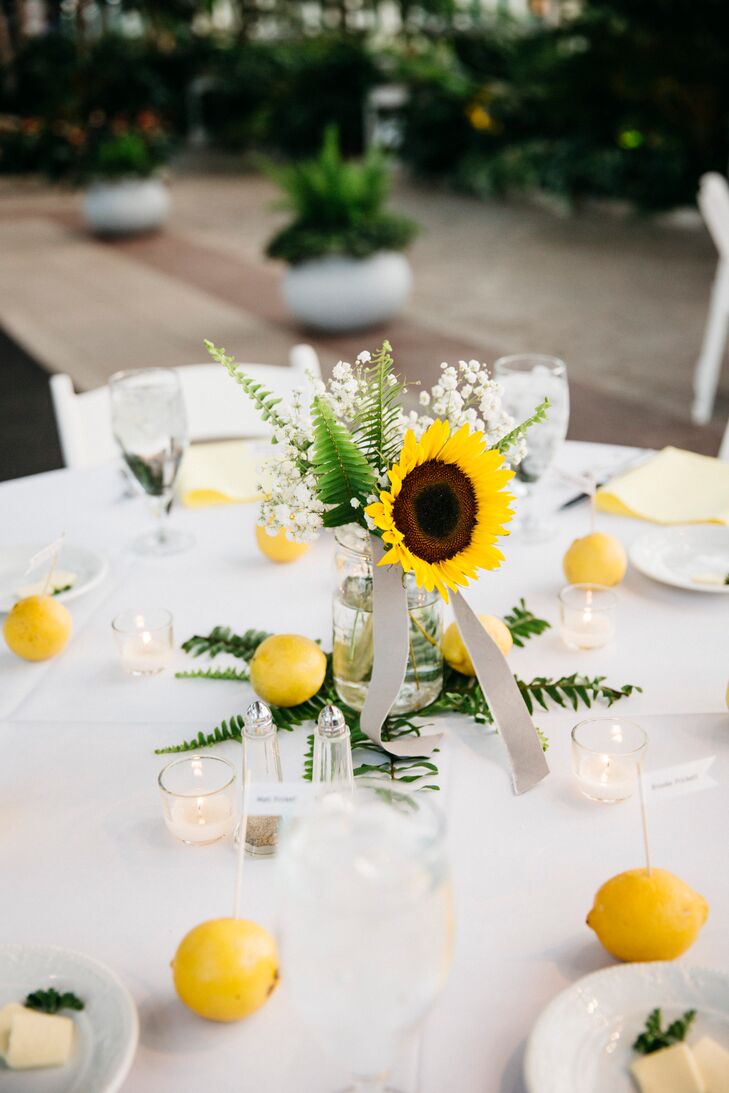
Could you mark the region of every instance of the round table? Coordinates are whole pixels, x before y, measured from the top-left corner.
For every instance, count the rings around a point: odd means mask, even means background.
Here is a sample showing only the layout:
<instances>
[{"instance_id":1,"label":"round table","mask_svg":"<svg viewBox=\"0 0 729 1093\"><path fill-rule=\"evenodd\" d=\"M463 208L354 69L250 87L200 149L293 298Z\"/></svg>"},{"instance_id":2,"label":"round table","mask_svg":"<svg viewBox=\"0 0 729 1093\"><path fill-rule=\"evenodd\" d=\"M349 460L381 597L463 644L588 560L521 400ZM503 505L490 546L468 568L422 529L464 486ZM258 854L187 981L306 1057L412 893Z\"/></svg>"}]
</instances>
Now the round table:
<instances>
[{"instance_id":1,"label":"round table","mask_svg":"<svg viewBox=\"0 0 729 1093\"><path fill-rule=\"evenodd\" d=\"M125 499L117 466L83 471L58 471L0 485L0 546L49 541L58 534L104 553L111 564L107 581L71 604L75 630L68 649L54 661L34 665L19 661L0 643L0 786L0 865L5 882L3 941L56 944L81 950L111 965L131 989L138 1006L141 1025L138 1055L124 1088L136 1093L250 1089L251 1093L326 1093L343 1087L348 1077L317 1043L288 1002L285 981L265 1008L239 1026L214 1025L196 1018L177 1001L168 965L181 938L194 924L233 912L234 857L230 844L190 849L174 842L163 825L155 777L165 760L153 748L197 735L245 708L251 691L241 683L176 680L172 669L155 678L133 679L122 674L110 627L111 617L128 608L163 605L173 611L176 642L219 625L306 634L330 644L332 542L327 536L293 566L273 566L255 548L253 506L174 511L173 521L196 536L197 546L187 554L152 561L133 557L127 545L149 520L144 501ZM578 794L570 770L569 729L583 714L550 709L534 718L550 738L550 777L523 797L514 797L499 737L458 718L438 721L448 732L439 760L440 799L448 818L456 913L456 944L453 971L416 1044L404 1054L394 1078L402 1093L519 1093L524 1042L540 1009L565 985L612 962L583 922L596 889L613 874L641 864L642 844L637 799L615 807L595 805ZM590 530L587 504L559 512L557 536L545 544L528 545L511 536L503 569L484 575L468 596L475 609L502 615L521 598L556 627L511 654L510 663L520 678L581 673L606 676L612 685L639 684L643 689L615 709L641 722L649 733L648 769L715 755L712 775L722 786L729 777L729 719L723 702L728 677L726 599L655 584L631 569L619 590L617 637L603 650L572 653L561 644L556 626L562 555L573 538ZM729 965L729 873L726 869L723 792L716 789L655 804L649 817L655 864L678 873L710 901L710 918L687 961ZM242 913L273 929L276 920L271 861L246 862ZM572 442L561 452L559 467L574 472L619 466L627 450ZM285 778L299 779L308 726L280 735ZM600 526L629 543L647 525L615 517L600 517ZM543 490L544 504L554 505L576 491L574 485L554 474ZM229 742L219 752L238 759L239 747ZM178 651L174 669L191 663Z\"/></svg>"}]
</instances>

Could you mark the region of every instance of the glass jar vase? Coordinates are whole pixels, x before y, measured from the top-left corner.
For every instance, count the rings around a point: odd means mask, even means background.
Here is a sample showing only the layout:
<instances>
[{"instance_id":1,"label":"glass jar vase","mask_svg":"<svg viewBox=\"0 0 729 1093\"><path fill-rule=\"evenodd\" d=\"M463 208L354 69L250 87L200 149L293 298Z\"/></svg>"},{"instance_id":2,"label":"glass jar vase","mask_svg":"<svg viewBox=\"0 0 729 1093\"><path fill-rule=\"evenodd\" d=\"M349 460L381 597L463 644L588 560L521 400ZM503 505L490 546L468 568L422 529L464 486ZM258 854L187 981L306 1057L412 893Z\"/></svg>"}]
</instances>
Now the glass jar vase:
<instances>
[{"instance_id":1,"label":"glass jar vase","mask_svg":"<svg viewBox=\"0 0 729 1093\"><path fill-rule=\"evenodd\" d=\"M373 620L372 607L373 587L372 560L368 533L356 525L348 525L336 530L336 583L333 602L333 675L337 694L343 703L358 711L362 709L371 679L373 660ZM412 573L404 574L409 618L409 654L404 681L391 712L395 716L412 713L434 702L440 693L443 681L442 630L442 602L439 593L419 588Z\"/></svg>"}]
</instances>

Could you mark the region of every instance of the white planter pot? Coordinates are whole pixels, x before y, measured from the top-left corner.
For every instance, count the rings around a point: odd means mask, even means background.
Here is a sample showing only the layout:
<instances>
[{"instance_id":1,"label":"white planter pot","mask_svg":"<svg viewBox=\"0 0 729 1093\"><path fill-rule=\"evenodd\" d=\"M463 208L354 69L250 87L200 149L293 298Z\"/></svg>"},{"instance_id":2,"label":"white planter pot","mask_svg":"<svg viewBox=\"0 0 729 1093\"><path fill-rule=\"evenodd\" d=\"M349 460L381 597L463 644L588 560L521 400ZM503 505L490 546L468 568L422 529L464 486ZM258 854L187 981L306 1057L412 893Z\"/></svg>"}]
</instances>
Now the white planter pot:
<instances>
[{"instance_id":1,"label":"white planter pot","mask_svg":"<svg viewBox=\"0 0 729 1093\"><path fill-rule=\"evenodd\" d=\"M309 261L289 268L283 283L283 296L290 310L306 326L326 331L338 332L362 329L385 322L401 309L410 295L412 280L410 265L404 255L397 252L384 251L363 259L334 256Z\"/></svg>"},{"instance_id":2,"label":"white planter pot","mask_svg":"<svg viewBox=\"0 0 729 1093\"><path fill-rule=\"evenodd\" d=\"M88 227L95 233L120 235L147 232L159 229L165 221L169 213L170 199L166 185L158 178L127 179L116 182L95 182L86 190L83 200L83 211Z\"/></svg>"}]
</instances>

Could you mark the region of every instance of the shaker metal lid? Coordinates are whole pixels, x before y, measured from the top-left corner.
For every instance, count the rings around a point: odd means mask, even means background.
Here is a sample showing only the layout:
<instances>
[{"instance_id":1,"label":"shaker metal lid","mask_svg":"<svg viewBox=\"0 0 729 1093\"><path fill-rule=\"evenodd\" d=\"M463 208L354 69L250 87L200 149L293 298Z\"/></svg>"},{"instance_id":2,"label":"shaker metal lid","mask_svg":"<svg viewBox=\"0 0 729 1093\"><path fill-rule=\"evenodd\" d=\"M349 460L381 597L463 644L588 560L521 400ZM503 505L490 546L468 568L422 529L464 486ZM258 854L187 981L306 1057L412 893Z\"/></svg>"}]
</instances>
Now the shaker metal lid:
<instances>
[{"instance_id":1,"label":"shaker metal lid","mask_svg":"<svg viewBox=\"0 0 729 1093\"><path fill-rule=\"evenodd\" d=\"M271 731L273 724L271 712L268 706L259 700L255 700L248 707L245 714L245 732L249 735L263 735Z\"/></svg>"},{"instance_id":2,"label":"shaker metal lid","mask_svg":"<svg viewBox=\"0 0 729 1093\"><path fill-rule=\"evenodd\" d=\"M320 734L328 738L333 738L341 736L345 734L347 730L347 725L344 717L341 711L337 706L331 705L326 705L322 710L318 718L318 730Z\"/></svg>"}]
</instances>

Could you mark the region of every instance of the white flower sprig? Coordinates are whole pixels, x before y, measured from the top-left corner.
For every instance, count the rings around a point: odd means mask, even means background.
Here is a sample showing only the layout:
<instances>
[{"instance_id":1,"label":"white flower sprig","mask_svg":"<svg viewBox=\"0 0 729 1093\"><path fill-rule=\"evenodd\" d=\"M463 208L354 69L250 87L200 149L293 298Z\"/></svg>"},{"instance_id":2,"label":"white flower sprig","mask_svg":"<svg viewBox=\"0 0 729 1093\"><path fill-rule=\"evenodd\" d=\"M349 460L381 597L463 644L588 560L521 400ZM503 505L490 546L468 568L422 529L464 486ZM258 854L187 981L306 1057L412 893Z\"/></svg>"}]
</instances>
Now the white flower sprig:
<instances>
[{"instance_id":1,"label":"white flower sprig","mask_svg":"<svg viewBox=\"0 0 729 1093\"><path fill-rule=\"evenodd\" d=\"M438 381L430 390L421 390L419 400L424 412L411 411L407 418L407 425L419 438L436 418L449 421L454 430L466 424L474 431L484 432L488 446L492 447L514 428L516 420L503 409L501 386L490 377L487 367L476 360L460 360L457 367L445 363L441 364L441 375ZM521 461L526 453L526 442L520 438L509 451L508 462L514 467Z\"/></svg>"}]
</instances>

